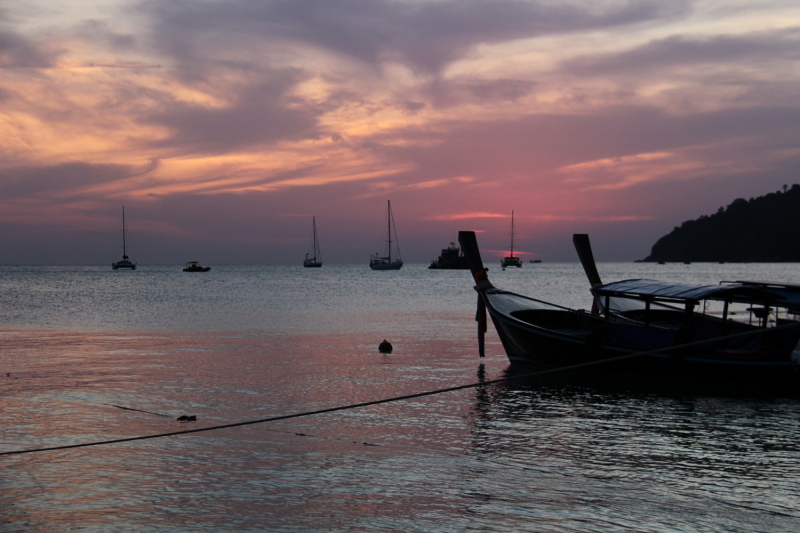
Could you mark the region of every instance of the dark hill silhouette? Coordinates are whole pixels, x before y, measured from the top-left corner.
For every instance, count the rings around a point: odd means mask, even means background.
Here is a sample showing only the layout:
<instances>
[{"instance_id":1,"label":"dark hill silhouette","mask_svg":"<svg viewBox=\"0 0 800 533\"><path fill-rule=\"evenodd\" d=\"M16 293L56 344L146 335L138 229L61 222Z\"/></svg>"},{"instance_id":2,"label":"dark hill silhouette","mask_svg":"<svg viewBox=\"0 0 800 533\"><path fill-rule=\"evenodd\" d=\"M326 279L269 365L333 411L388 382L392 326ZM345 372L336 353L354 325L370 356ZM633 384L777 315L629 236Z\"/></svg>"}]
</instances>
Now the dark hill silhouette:
<instances>
[{"instance_id":1,"label":"dark hill silhouette","mask_svg":"<svg viewBox=\"0 0 800 533\"><path fill-rule=\"evenodd\" d=\"M725 208L721 207L715 214L684 222L670 233L657 241L645 261L652 262L800 262L800 185L795 184L787 189L749 200L737 199Z\"/></svg>"}]
</instances>

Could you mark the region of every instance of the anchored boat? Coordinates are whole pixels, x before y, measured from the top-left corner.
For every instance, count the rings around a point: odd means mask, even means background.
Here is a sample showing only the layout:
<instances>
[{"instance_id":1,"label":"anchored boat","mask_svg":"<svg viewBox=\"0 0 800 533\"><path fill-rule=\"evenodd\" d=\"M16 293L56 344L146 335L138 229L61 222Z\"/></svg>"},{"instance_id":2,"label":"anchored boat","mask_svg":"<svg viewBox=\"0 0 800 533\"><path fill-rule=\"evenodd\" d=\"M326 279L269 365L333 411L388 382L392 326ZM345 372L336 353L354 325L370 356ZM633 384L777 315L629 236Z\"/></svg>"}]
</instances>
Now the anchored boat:
<instances>
[{"instance_id":1,"label":"anchored boat","mask_svg":"<svg viewBox=\"0 0 800 533\"><path fill-rule=\"evenodd\" d=\"M198 261L190 261L186 263L183 272L205 272L210 271L211 267L204 267L200 265Z\"/></svg>"},{"instance_id":2,"label":"anchored boat","mask_svg":"<svg viewBox=\"0 0 800 533\"><path fill-rule=\"evenodd\" d=\"M122 260L112 263L112 269L115 270L121 269L125 269L136 270L136 263L131 262L127 256L126 245L126 237L125 216L124 205L122 211L122 231L123 253Z\"/></svg>"},{"instance_id":3,"label":"anchored boat","mask_svg":"<svg viewBox=\"0 0 800 533\"><path fill-rule=\"evenodd\" d=\"M313 237L313 248L312 252L314 257L309 257L309 253L307 253L303 262L304 267L322 267L321 257L321 253L318 241L315 221L315 217L312 217Z\"/></svg>"},{"instance_id":4,"label":"anchored boat","mask_svg":"<svg viewBox=\"0 0 800 533\"><path fill-rule=\"evenodd\" d=\"M501 261L501 268L505 268L511 266L521 268L522 264L520 257L514 255L514 212L512 209L511 224L511 234L510 252L509 256L504 257Z\"/></svg>"},{"instance_id":5,"label":"anchored boat","mask_svg":"<svg viewBox=\"0 0 800 533\"><path fill-rule=\"evenodd\" d=\"M395 229L395 244L397 248L397 252L394 260L392 257L392 232L394 224L390 201L387 200L388 212L387 218L388 232L388 252L387 256L381 256L377 253L373 256L371 256L369 265L372 270L399 270L403 265L400 255L399 244L397 241L396 228Z\"/></svg>"},{"instance_id":6,"label":"anchored boat","mask_svg":"<svg viewBox=\"0 0 800 533\"><path fill-rule=\"evenodd\" d=\"M591 366L594 373L614 373L625 376L642 375L704 383L734 383L743 389L753 388L800 393L800 285L777 282L751 281L726 281L716 285L695 285L638 279L626 280L603 284L597 271L587 235L575 235L573 240L590 283L594 303L591 310L574 309L496 288L490 282L483 266L474 232L459 232L459 241L469 262L478 293L479 347L483 356L483 333L486 329L486 313L490 316L511 364L534 364L545 370L629 356L625 360Z\"/></svg>"},{"instance_id":7,"label":"anchored boat","mask_svg":"<svg viewBox=\"0 0 800 533\"><path fill-rule=\"evenodd\" d=\"M469 269L467 261L460 249L454 242L451 242L447 248L441 250L441 254L437 259L432 261L428 268L431 269Z\"/></svg>"}]
</instances>

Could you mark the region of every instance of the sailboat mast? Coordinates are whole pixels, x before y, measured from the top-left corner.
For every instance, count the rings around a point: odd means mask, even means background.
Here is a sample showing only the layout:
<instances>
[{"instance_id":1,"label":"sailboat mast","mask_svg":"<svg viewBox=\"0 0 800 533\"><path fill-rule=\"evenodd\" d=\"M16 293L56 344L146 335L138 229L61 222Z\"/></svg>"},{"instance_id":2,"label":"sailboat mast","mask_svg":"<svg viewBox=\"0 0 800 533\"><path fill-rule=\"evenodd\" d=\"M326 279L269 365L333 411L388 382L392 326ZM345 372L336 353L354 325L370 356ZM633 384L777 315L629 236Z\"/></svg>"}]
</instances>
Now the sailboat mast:
<instances>
[{"instance_id":1,"label":"sailboat mast","mask_svg":"<svg viewBox=\"0 0 800 533\"><path fill-rule=\"evenodd\" d=\"M123 259L127 259L126 250L125 228L125 216L124 207L123 205L122 212L122 222L123 244Z\"/></svg>"},{"instance_id":2,"label":"sailboat mast","mask_svg":"<svg viewBox=\"0 0 800 533\"><path fill-rule=\"evenodd\" d=\"M510 255L513 259L514 241L514 212L512 209L512 216L511 237L511 246Z\"/></svg>"},{"instance_id":3,"label":"sailboat mast","mask_svg":"<svg viewBox=\"0 0 800 533\"><path fill-rule=\"evenodd\" d=\"M391 209L390 200L387 200L388 209L387 212L387 216L388 238L388 260L391 265L391 242L392 244L391 237Z\"/></svg>"},{"instance_id":4,"label":"sailboat mast","mask_svg":"<svg viewBox=\"0 0 800 533\"><path fill-rule=\"evenodd\" d=\"M315 217L312 217L313 234L314 248L314 257L315 261L318 260L319 254L319 247L318 243L317 236L315 221Z\"/></svg>"}]
</instances>

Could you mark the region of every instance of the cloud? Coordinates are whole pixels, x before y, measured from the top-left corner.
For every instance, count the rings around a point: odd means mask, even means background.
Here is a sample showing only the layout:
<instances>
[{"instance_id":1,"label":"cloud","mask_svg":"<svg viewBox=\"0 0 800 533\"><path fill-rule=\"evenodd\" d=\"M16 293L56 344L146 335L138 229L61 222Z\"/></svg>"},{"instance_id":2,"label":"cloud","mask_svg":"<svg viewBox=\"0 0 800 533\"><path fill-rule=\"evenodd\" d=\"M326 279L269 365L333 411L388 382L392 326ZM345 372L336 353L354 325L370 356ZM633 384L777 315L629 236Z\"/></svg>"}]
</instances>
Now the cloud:
<instances>
[{"instance_id":1,"label":"cloud","mask_svg":"<svg viewBox=\"0 0 800 533\"><path fill-rule=\"evenodd\" d=\"M460 213L434 216L425 218L429 220L448 221L473 219L496 218L508 218L509 214L505 214L486 212L471 212L467 213Z\"/></svg>"},{"instance_id":2,"label":"cloud","mask_svg":"<svg viewBox=\"0 0 800 533\"><path fill-rule=\"evenodd\" d=\"M527 225L547 228L549 239L577 228L625 227L638 236L681 222L668 219L712 208L792 182L800 133L799 33L791 24L798 8L778 3L742 8L706 2L501 0L263 0L146 0L135 4L103 2L103 11L69 2L56 16L46 2L15 8L16 19L0 24L0 66L6 75L0 84L0 195L3 220L73 219L80 210L114 213L123 197L143 227L183 228L214 236L218 244L245 231L254 243L268 226L274 236L289 228L288 215L277 224L275 214L314 213L339 228L339 249L356 250L373 220L383 220L382 205L375 196L391 196L408 236L435 249L463 222L489 234L505 235L511 209ZM193 214L209 211L201 231ZM264 247L262 261L273 253Z\"/></svg>"},{"instance_id":3,"label":"cloud","mask_svg":"<svg viewBox=\"0 0 800 533\"><path fill-rule=\"evenodd\" d=\"M96 164L77 162L46 166L25 166L0 169L0 192L5 199L25 198L52 201L56 199L66 200L92 196L86 192L86 188L123 181L147 173L156 168L158 162L152 161L149 165L139 168L126 165Z\"/></svg>"},{"instance_id":4,"label":"cloud","mask_svg":"<svg viewBox=\"0 0 800 533\"><path fill-rule=\"evenodd\" d=\"M479 44L503 42L550 34L614 27L676 16L687 11L688 1L660 2L655 0L635 2L600 1L588 8L583 2L544 2L513 0L445 0L430 2L406 2L387 0L308 0L301 2L282 0L255 2L240 0L209 2L174 0L167 2L150 0L141 4L140 9L155 20L154 36L157 47L187 68L197 68L199 57L212 55L203 51L224 46L240 46L244 41L268 42L310 46L352 58L374 66L389 62L398 62L420 72L437 73Z\"/></svg>"},{"instance_id":5,"label":"cloud","mask_svg":"<svg viewBox=\"0 0 800 533\"><path fill-rule=\"evenodd\" d=\"M24 36L14 32L0 30L0 68L45 68L53 66L56 54L43 51L40 46L30 39Z\"/></svg>"},{"instance_id":6,"label":"cloud","mask_svg":"<svg viewBox=\"0 0 800 533\"><path fill-rule=\"evenodd\" d=\"M108 22L93 19L79 23L74 30L80 38L90 42L101 44L105 48L120 52L135 51L138 47L138 40L136 35L129 33L123 33L114 30Z\"/></svg>"},{"instance_id":7,"label":"cloud","mask_svg":"<svg viewBox=\"0 0 800 533\"><path fill-rule=\"evenodd\" d=\"M560 66L567 72L580 75L605 76L623 74L650 75L678 67L698 67L702 65L725 66L732 69L740 69L745 65L753 66L760 63L797 62L800 58L800 28L788 28L777 30L747 33L739 35L721 35L707 36L677 35L655 40L623 52L590 55L566 61ZM694 75L703 75L701 71Z\"/></svg>"},{"instance_id":8,"label":"cloud","mask_svg":"<svg viewBox=\"0 0 800 533\"><path fill-rule=\"evenodd\" d=\"M437 79L421 88L420 92L439 108L475 103L490 103L494 105L515 102L530 94L538 85L535 81L506 78L492 79L469 78L460 76L445 80Z\"/></svg>"},{"instance_id":9,"label":"cloud","mask_svg":"<svg viewBox=\"0 0 800 533\"><path fill-rule=\"evenodd\" d=\"M317 118L322 111L294 99L289 92L304 78L299 71L291 69L267 72L259 83L240 85L234 84L227 87L226 102L214 105L183 101L178 101L157 108L142 118L141 122L167 127L170 132L166 138L153 141L149 145L153 148L179 149L183 153L223 153L240 150L258 145L315 138L323 134L323 130L317 126Z\"/></svg>"},{"instance_id":10,"label":"cloud","mask_svg":"<svg viewBox=\"0 0 800 533\"><path fill-rule=\"evenodd\" d=\"M737 141L747 138L751 144L760 138L762 145L782 146L785 138L800 138L800 109L782 106L725 109L702 113L675 115L654 107L630 106L595 109L594 113L570 114L530 114L514 119L487 121L457 121L443 122L435 129L413 126L390 134L419 140L416 144L404 145L382 144L381 153L392 159L412 161L432 175L445 176L459 175L482 176L481 180L530 177L535 182L537 174L550 175L559 169L594 161L693 149L693 158L702 159L702 151L713 149L715 158L723 155L719 148L728 144L732 149L723 156L738 160L742 150ZM381 144L381 136L375 135L372 142Z\"/></svg>"}]
</instances>

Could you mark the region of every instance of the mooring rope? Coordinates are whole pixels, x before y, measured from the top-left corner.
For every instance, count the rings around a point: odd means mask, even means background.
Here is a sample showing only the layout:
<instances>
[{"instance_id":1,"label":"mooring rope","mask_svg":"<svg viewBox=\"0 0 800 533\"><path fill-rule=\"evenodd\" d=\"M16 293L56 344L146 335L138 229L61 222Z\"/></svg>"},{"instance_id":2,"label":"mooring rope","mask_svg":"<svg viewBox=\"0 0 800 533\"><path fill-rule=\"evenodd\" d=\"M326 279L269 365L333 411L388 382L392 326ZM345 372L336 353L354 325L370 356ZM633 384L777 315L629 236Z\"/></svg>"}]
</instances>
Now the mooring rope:
<instances>
[{"instance_id":1,"label":"mooring rope","mask_svg":"<svg viewBox=\"0 0 800 533\"><path fill-rule=\"evenodd\" d=\"M536 378L548 375L624 361L643 356L659 354L696 347L714 342L725 341L763 333L762 329L707 339L669 347L634 353L573 365L517 375L410 394L322 409L212 426L154 434L83 443L1 452L0 456L8 456L123 443L192 434L310 416L360 408L407 400L462 390L518 380ZM791 323L769 329L773 331L798 327L800 323Z\"/></svg>"},{"instance_id":2,"label":"mooring rope","mask_svg":"<svg viewBox=\"0 0 800 533\"><path fill-rule=\"evenodd\" d=\"M140 412L157 416L164 417L173 418L169 415L143 410L129 407L112 404L102 403L102 405L106 405L120 409L125 410Z\"/></svg>"}]
</instances>

